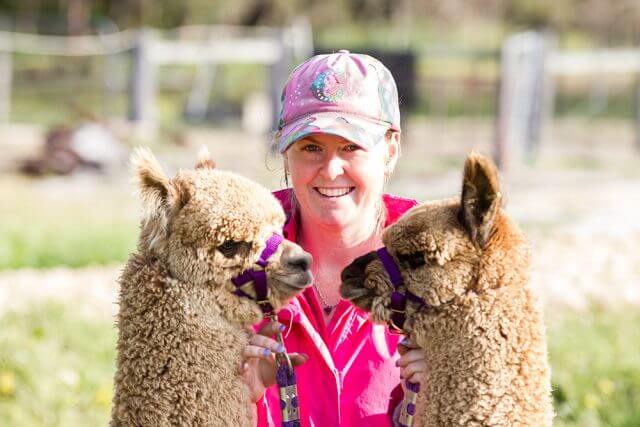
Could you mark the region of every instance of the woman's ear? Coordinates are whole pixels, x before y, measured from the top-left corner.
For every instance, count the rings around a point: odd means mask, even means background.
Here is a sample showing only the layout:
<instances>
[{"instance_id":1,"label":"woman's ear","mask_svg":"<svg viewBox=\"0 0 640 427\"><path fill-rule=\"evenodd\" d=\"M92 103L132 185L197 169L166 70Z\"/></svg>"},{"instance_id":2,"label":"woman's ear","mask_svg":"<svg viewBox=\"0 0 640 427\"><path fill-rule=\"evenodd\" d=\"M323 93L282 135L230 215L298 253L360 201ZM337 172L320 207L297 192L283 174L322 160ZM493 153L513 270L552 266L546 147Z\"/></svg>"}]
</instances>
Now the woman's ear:
<instances>
[{"instance_id":1,"label":"woman's ear","mask_svg":"<svg viewBox=\"0 0 640 427\"><path fill-rule=\"evenodd\" d=\"M389 137L385 137L385 141L387 145L387 149L385 163L385 175L390 176L394 170L400 154L400 144L401 136L400 132L394 131L389 131Z\"/></svg>"},{"instance_id":2,"label":"woman's ear","mask_svg":"<svg viewBox=\"0 0 640 427\"><path fill-rule=\"evenodd\" d=\"M289 164L287 152L285 151L283 154L282 153L284 169L285 173L289 173Z\"/></svg>"}]
</instances>

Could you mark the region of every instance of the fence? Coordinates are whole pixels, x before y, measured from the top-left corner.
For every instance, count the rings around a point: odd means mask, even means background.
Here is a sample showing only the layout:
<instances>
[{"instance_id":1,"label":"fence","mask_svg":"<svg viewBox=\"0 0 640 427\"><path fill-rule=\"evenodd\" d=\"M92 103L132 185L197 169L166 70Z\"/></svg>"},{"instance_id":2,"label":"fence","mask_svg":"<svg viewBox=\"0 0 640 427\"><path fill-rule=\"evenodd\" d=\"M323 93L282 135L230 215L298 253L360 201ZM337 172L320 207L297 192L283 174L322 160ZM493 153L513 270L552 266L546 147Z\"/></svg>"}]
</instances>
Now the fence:
<instances>
[{"instance_id":1,"label":"fence","mask_svg":"<svg viewBox=\"0 0 640 427\"><path fill-rule=\"evenodd\" d=\"M12 58L14 54L38 55L62 57L103 56L108 58L120 54L127 54L131 56L128 91L128 115L130 120L147 128L154 128L156 121L157 72L159 67L171 64L192 64L199 68L188 102L187 109L190 114L201 115L206 105L211 84L215 76L215 67L219 64L242 63L261 64L269 68L269 94L272 112L275 116L279 109L281 89L294 62L310 56L313 50L310 26L305 20L296 20L292 26L283 28L257 27L248 28L233 26L192 26L178 28L164 33L154 29L131 30L102 35L66 37L0 32L0 123L9 122L11 114L11 92L13 76ZM105 72L105 78L109 78L109 72Z\"/></svg>"},{"instance_id":2,"label":"fence","mask_svg":"<svg viewBox=\"0 0 640 427\"><path fill-rule=\"evenodd\" d=\"M495 158L500 167L505 170L522 161L531 160L540 141L544 122L553 115L554 97L555 93L554 78L562 76L576 76L614 74L618 73L640 75L640 49L613 49L576 52L558 51L554 35L535 32L527 32L514 35L506 39L502 46L499 98L495 137ZM636 133L635 144L640 151L640 91L637 90L635 124Z\"/></svg>"}]
</instances>

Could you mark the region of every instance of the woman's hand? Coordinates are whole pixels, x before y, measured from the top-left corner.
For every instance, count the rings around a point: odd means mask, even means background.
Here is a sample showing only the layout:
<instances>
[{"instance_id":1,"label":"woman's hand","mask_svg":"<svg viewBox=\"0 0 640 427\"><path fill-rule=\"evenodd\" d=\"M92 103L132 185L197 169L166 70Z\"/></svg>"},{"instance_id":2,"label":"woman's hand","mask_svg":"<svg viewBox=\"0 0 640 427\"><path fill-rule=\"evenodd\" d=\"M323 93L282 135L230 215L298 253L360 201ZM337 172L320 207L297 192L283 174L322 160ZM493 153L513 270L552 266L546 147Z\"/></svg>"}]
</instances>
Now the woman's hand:
<instances>
[{"instance_id":1,"label":"woman's hand","mask_svg":"<svg viewBox=\"0 0 640 427\"><path fill-rule=\"evenodd\" d=\"M256 333L254 333L250 336L249 343L243 352L242 371L244 379L249 388L251 398L254 403L258 401L263 395L266 388L276 383L276 374L277 370L274 353L284 352L284 348L276 341L272 337L278 332L278 328L284 328L284 325L273 322L268 322ZM294 366L300 366L308 360L308 355L297 353L290 353L289 356Z\"/></svg>"},{"instance_id":2,"label":"woman's hand","mask_svg":"<svg viewBox=\"0 0 640 427\"><path fill-rule=\"evenodd\" d=\"M400 367L400 375L401 379L410 381L409 382L422 384L426 380L427 365L424 358L424 354L423 350L416 346L411 344L405 339L398 344L398 351L401 356L397 361L395 365Z\"/></svg>"}]
</instances>

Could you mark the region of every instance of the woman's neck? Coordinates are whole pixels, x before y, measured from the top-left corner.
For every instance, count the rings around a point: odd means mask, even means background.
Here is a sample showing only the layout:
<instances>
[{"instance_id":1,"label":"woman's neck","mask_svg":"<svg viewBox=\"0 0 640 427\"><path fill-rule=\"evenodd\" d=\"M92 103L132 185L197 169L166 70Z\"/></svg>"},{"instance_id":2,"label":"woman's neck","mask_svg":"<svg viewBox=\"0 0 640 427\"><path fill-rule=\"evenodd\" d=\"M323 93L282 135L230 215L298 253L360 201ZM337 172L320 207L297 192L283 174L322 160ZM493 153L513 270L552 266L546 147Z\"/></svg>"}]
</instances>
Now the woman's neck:
<instances>
[{"instance_id":1,"label":"woman's neck","mask_svg":"<svg viewBox=\"0 0 640 427\"><path fill-rule=\"evenodd\" d=\"M321 304L325 308L335 307L341 299L340 293L341 275L342 270L356 258L373 250L381 245L381 235L376 216L371 214L372 221L368 224L361 221L352 227L342 227L335 229L327 227L323 228L309 220L305 221L302 217L299 231L298 242L305 250L311 254L314 260L311 267L314 278L314 286ZM324 316L328 324L332 311L325 311Z\"/></svg>"},{"instance_id":2,"label":"woman's neck","mask_svg":"<svg viewBox=\"0 0 640 427\"><path fill-rule=\"evenodd\" d=\"M343 267L359 256L377 248L381 243L381 237L379 231L378 222L375 217L370 221L363 221L344 227L322 227L301 217L298 241L302 247L313 255L317 255L316 259L322 259L322 264L329 265L344 264Z\"/></svg>"}]
</instances>

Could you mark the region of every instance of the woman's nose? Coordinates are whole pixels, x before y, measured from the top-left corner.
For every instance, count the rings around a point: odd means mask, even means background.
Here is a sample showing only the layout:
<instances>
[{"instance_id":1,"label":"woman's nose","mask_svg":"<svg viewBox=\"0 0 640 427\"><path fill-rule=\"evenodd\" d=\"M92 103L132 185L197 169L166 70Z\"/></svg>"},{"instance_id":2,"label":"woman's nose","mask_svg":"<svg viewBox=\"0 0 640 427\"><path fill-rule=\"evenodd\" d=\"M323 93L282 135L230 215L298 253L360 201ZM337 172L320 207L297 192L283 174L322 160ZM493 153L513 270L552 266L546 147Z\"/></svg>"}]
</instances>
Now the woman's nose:
<instances>
[{"instance_id":1,"label":"woman's nose","mask_svg":"<svg viewBox=\"0 0 640 427\"><path fill-rule=\"evenodd\" d=\"M328 157L322 167L321 172L324 177L329 180L333 180L344 173L344 160L337 155L333 155Z\"/></svg>"}]
</instances>

